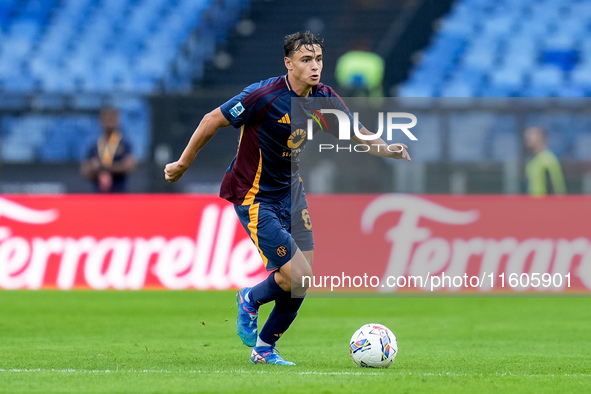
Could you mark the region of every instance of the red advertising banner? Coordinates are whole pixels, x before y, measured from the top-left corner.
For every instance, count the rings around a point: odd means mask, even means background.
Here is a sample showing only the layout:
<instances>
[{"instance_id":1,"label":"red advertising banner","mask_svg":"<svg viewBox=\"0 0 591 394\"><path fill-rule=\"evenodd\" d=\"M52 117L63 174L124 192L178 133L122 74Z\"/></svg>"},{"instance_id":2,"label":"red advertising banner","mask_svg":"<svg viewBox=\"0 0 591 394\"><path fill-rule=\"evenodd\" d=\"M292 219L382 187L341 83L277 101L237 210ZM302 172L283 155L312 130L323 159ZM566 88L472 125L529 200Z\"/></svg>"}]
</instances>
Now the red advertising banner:
<instances>
[{"instance_id":1,"label":"red advertising banner","mask_svg":"<svg viewBox=\"0 0 591 394\"><path fill-rule=\"evenodd\" d=\"M591 231L587 223L591 222L590 197L564 197L537 199L528 197L482 196L421 196L388 194L370 195L308 196L316 247L311 289L340 290L451 292L566 292L589 293L591 289ZM130 195L118 196L73 195L56 197L36 196L18 196L0 197L0 289L72 288L113 289L163 288L168 289L220 289L237 288L257 283L267 275L256 249L241 226L231 205L215 196L167 195Z\"/></svg>"},{"instance_id":2,"label":"red advertising banner","mask_svg":"<svg viewBox=\"0 0 591 394\"><path fill-rule=\"evenodd\" d=\"M135 195L113 196L74 195L59 197L20 197L0 198L0 287L7 289L71 288L118 289L166 288L225 289L255 284L265 277L265 271L258 253L239 222L231 204L213 196Z\"/></svg>"},{"instance_id":3,"label":"red advertising banner","mask_svg":"<svg viewBox=\"0 0 591 394\"><path fill-rule=\"evenodd\" d=\"M384 292L407 290L423 291L516 292L571 292L588 293L591 289L591 210L591 198L581 196L537 198L521 196L421 196L391 194L376 196L318 196L311 199L310 210L317 240L312 288L372 288ZM367 280L373 276L373 284Z\"/></svg>"}]
</instances>

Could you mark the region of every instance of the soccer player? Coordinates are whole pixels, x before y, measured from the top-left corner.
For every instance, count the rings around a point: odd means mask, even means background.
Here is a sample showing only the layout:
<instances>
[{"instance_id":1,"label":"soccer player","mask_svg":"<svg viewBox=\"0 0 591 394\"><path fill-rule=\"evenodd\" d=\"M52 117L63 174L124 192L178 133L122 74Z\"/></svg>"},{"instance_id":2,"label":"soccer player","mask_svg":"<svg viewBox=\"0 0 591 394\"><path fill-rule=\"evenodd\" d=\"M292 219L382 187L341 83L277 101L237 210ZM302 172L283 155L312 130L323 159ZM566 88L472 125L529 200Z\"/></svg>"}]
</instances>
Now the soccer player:
<instances>
[{"instance_id":1,"label":"soccer player","mask_svg":"<svg viewBox=\"0 0 591 394\"><path fill-rule=\"evenodd\" d=\"M302 303L307 289L303 286L303 277L312 275L311 269L314 247L311 222L305 197L302 181L292 165L301 149L301 138L295 144L291 129L291 99L301 97L332 97L341 102L333 89L320 83L323 61L323 41L309 32L299 32L284 37L284 63L287 70L287 75L272 78L250 85L241 93L204 116L178 161L167 164L164 171L166 180L174 182L181 178L202 148L213 136L219 128L228 126L241 127L238 151L226 172L221 185L220 196L234 204L237 215L258 250L270 276L254 287L241 289L237 295L238 312L237 333L246 345L252 347L251 363L294 365L280 357L274 345L294 320ZM391 148L380 138L372 141L370 153L377 156L411 160L405 144L393 144ZM275 301L272 312L257 337L259 306ZM360 132L366 135L373 134L363 127ZM354 137L357 143L363 143L361 139Z\"/></svg>"}]
</instances>

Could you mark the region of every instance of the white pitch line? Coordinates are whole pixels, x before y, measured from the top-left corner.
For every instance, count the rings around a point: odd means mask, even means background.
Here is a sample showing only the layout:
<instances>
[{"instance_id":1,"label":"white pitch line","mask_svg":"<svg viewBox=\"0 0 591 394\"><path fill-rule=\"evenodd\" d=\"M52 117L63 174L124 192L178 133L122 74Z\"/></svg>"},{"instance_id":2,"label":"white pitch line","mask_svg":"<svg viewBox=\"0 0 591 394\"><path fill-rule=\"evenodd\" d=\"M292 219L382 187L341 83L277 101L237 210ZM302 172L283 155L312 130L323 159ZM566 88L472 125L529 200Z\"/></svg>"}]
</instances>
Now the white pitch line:
<instances>
[{"instance_id":1,"label":"white pitch line","mask_svg":"<svg viewBox=\"0 0 591 394\"><path fill-rule=\"evenodd\" d=\"M122 373L139 373L156 374L161 373L168 374L172 373L191 374L276 374L299 375L341 376L344 375L361 376L368 375L377 375L379 376L392 375L392 372L351 372L347 371L337 372L301 371L275 370L245 370L241 369L231 370L183 370L173 371L161 369L162 370L125 370L115 369L99 370L77 369L14 369L0 369L0 373L44 373L49 372L58 373L99 374ZM445 372L431 373L393 372L401 376L440 377L545 377L591 377L591 374L517 374L508 372L500 373L491 373L487 374L483 373L467 374L463 373Z\"/></svg>"}]
</instances>

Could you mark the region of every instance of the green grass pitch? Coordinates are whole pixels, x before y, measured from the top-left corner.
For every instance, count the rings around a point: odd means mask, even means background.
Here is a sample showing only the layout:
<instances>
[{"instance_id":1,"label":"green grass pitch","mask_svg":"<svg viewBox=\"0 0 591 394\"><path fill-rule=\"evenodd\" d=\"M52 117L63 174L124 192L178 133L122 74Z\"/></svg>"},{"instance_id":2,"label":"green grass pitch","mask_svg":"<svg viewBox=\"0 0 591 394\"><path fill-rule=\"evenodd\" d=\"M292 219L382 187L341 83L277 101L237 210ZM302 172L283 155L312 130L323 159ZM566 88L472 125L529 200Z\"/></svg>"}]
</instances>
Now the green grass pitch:
<instances>
[{"instance_id":1,"label":"green grass pitch","mask_svg":"<svg viewBox=\"0 0 591 394\"><path fill-rule=\"evenodd\" d=\"M297 320L278 345L284 357L297 363L295 367L250 365L249 351L235 334L235 292L161 291L124 292L59 291L13 292L1 291L0 299L0 393L36 392L95 393L283 392L305 393L388 392L412 393L421 392L508 392L591 392L591 300L579 298L562 299L406 298L389 299L355 298L348 299L310 298L306 300ZM351 361L348 350L349 337L361 324L375 322L387 325L398 337L399 353L393 365L383 370L361 369ZM260 318L265 319L271 307L265 305Z\"/></svg>"}]
</instances>

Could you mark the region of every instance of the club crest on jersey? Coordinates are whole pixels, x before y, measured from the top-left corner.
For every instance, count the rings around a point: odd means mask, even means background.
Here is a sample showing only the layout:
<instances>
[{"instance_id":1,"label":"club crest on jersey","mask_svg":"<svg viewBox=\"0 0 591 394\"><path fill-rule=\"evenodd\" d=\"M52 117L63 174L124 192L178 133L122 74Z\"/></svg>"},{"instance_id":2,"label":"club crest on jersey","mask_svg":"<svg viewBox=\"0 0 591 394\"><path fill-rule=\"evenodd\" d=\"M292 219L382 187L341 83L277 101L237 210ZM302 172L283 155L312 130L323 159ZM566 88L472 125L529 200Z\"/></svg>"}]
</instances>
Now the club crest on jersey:
<instances>
[{"instance_id":1,"label":"club crest on jersey","mask_svg":"<svg viewBox=\"0 0 591 394\"><path fill-rule=\"evenodd\" d=\"M281 245L276 250L276 254L277 252L278 257L284 257L287 255L288 251L288 250L285 246Z\"/></svg>"},{"instance_id":2,"label":"club crest on jersey","mask_svg":"<svg viewBox=\"0 0 591 394\"><path fill-rule=\"evenodd\" d=\"M236 118L241 114L243 113L245 109L241 102L239 102L232 108L229 111L232 116L232 117Z\"/></svg>"}]
</instances>

